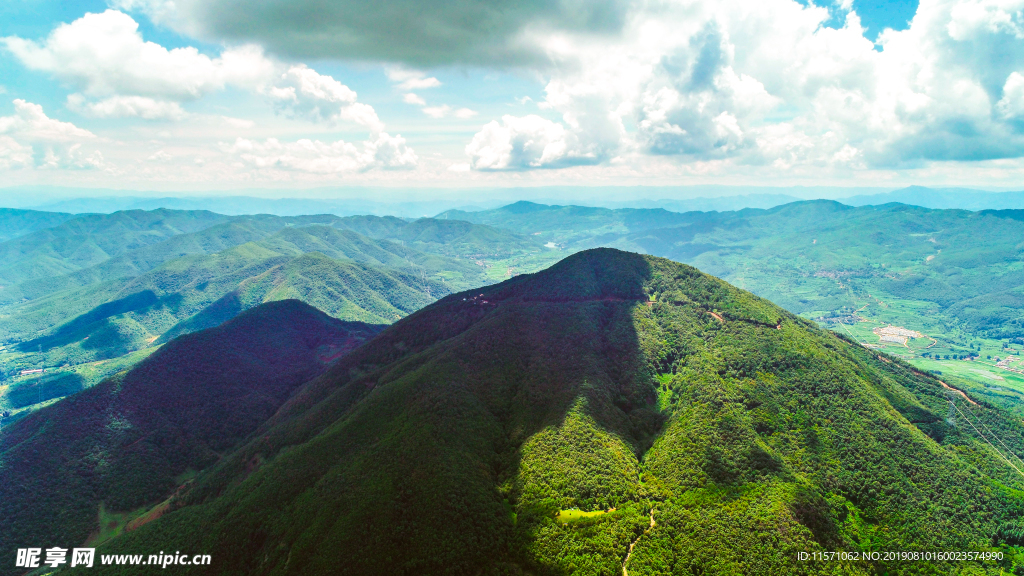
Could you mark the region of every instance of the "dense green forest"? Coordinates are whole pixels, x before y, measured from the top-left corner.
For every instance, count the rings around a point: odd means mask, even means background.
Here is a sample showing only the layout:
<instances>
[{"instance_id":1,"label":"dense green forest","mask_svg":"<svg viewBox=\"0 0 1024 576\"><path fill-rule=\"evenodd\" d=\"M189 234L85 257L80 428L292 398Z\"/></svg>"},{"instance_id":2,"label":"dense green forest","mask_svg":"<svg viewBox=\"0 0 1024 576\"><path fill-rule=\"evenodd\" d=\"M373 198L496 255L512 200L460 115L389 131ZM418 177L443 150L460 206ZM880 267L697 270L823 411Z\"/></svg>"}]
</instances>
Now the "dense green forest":
<instances>
[{"instance_id":1,"label":"dense green forest","mask_svg":"<svg viewBox=\"0 0 1024 576\"><path fill-rule=\"evenodd\" d=\"M1007 370L1006 359L1016 362L1024 346L1020 239L1024 222L1018 211L931 210L898 204L851 207L828 201L794 202L767 210L675 213L659 209L613 209L519 203L483 212L452 211L417 220L372 216L223 216L205 212L163 210L80 216L12 211L0 219L0 227L21 235L0 244L5 261L0 271L0 412L30 410L21 403L33 397L49 403L66 385L44 392L48 379L19 375L23 370L45 369L71 371L87 386L119 370L177 334L211 326L264 299L299 297L342 319L389 323L451 292L484 285L542 269L573 252L595 246L612 246L689 263L854 339L961 382L996 404L1024 413L1024 372ZM884 341L877 331L891 324L918 333L917 339ZM43 392L35 395L15 394L17 387ZM317 253L339 262L298 257Z\"/></svg>"},{"instance_id":2,"label":"dense green forest","mask_svg":"<svg viewBox=\"0 0 1024 576\"><path fill-rule=\"evenodd\" d=\"M536 241L507 231L461 221L364 216L340 218L332 215L288 217L265 215L229 217L208 212L159 210L73 216L64 214L9 210L0 214L0 231L14 237L0 243L0 394L0 425L8 424L36 408L124 369L177 335L217 325L243 310L267 301L298 298L340 319L382 324L392 322L454 291L493 282L496 272L478 260L552 253Z\"/></svg>"},{"instance_id":3,"label":"dense green forest","mask_svg":"<svg viewBox=\"0 0 1024 576\"><path fill-rule=\"evenodd\" d=\"M273 414L298 386L320 373L328 363L337 360L381 330L380 326L336 320L297 300L284 300L257 306L220 326L173 340L130 370L23 418L0 433L0 556L6 558L28 542L97 543L123 530L130 522L143 523L150 506L169 497L184 480L214 462Z\"/></svg>"},{"instance_id":4,"label":"dense green forest","mask_svg":"<svg viewBox=\"0 0 1024 576\"><path fill-rule=\"evenodd\" d=\"M827 315L872 301L898 301L958 325L975 335L997 339L1024 339L1024 309L1021 288L1024 283L1021 238L1024 234L1024 211L1010 210L934 210L900 204L852 207L829 200L794 202L768 210L748 209L732 212L693 212L681 214L661 210L611 209L542 205L523 202L484 212L447 212L443 216L488 224L496 224L561 245L567 252L598 246L618 247L688 263L767 298L795 313Z\"/></svg>"},{"instance_id":5,"label":"dense green forest","mask_svg":"<svg viewBox=\"0 0 1024 576\"><path fill-rule=\"evenodd\" d=\"M100 554L173 549L215 554L212 566L180 571L219 574L951 574L1001 574L1018 564L1019 519L1024 507L1024 477L1008 464L1024 454L1024 427L1020 419L985 401L951 392L938 379L890 356L879 354L685 264L608 249L595 249L573 255L549 269L476 290L450 295L396 323L304 385L245 441L179 487L168 502L153 500L160 517L101 544ZM996 551L1002 560L968 562L800 561L797 552L842 551Z\"/></svg>"},{"instance_id":6,"label":"dense green forest","mask_svg":"<svg viewBox=\"0 0 1024 576\"><path fill-rule=\"evenodd\" d=\"M694 212L676 214L662 210L611 209L545 205L522 202L483 212L448 212L441 216L498 225L539 238L567 254L594 246L611 246L685 262L768 299L797 314L924 368L962 379L990 399L1004 405L1021 405L1019 396L1024 390L1024 372L1005 364L1007 358L1016 363L1024 346L1024 275L1024 217L1020 210L935 210L895 203L852 207L830 201L795 202L766 210L748 209L731 212ZM917 333L908 339L882 339L878 331L892 325Z\"/></svg>"}]
</instances>

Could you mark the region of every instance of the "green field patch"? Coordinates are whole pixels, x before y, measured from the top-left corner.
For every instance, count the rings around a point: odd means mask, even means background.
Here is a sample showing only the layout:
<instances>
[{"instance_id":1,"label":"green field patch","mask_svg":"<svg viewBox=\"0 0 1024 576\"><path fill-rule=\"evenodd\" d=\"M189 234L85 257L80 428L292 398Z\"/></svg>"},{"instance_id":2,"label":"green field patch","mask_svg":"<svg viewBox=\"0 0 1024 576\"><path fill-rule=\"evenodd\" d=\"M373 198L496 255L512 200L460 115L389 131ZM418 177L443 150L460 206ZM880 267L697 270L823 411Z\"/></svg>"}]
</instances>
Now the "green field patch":
<instances>
[{"instance_id":1,"label":"green field patch","mask_svg":"<svg viewBox=\"0 0 1024 576\"><path fill-rule=\"evenodd\" d=\"M568 523L584 519L597 517L605 515L610 515L616 512L615 507L607 510L602 510L587 512L574 509L568 510L560 510L555 517L556 521L563 523Z\"/></svg>"},{"instance_id":2,"label":"green field patch","mask_svg":"<svg viewBox=\"0 0 1024 576\"><path fill-rule=\"evenodd\" d=\"M86 544L92 547L94 547L119 535L123 532L128 523L141 516L149 510L149 506L144 506L128 512L114 512L106 510L105 505L101 502L99 506L98 514L99 530L91 535Z\"/></svg>"}]
</instances>

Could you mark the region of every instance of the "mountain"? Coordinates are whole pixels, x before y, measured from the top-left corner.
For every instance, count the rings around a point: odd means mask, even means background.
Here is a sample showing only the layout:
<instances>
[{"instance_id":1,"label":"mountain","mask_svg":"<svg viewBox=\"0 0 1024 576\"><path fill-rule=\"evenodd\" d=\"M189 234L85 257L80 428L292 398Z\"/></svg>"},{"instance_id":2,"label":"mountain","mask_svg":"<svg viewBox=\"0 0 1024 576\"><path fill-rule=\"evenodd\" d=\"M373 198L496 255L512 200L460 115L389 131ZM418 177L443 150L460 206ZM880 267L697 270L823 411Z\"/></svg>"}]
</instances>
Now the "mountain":
<instances>
[{"instance_id":1,"label":"mountain","mask_svg":"<svg viewBox=\"0 0 1024 576\"><path fill-rule=\"evenodd\" d=\"M765 209L805 199L806 196L800 197L789 194L777 193L750 193L713 197L702 197L671 199L658 199L628 200L612 202L604 201L597 205L608 208L628 208L651 209L659 208L675 212L710 211L732 211L747 208L760 208Z\"/></svg>"},{"instance_id":2,"label":"mountain","mask_svg":"<svg viewBox=\"0 0 1024 576\"><path fill-rule=\"evenodd\" d=\"M1004 563L800 561L797 552L990 550L994 544L1016 544L1017 520L1024 509L1024 478L1003 460L1024 454L1024 427L1019 419L967 396L951 395L937 378L854 343L687 265L607 248L576 253L547 270L445 298L396 323L303 386L243 444L205 470L160 508L162 517L103 545L98 554L135 554L162 549L214 554L214 564L190 570L202 574L832 574L984 572L1011 568L1011 548ZM987 429L1002 448L996 450L974 428ZM127 567L107 567L98 573L131 573ZM957 412L947 420L951 397Z\"/></svg>"},{"instance_id":3,"label":"mountain","mask_svg":"<svg viewBox=\"0 0 1024 576\"><path fill-rule=\"evenodd\" d=\"M301 302L287 300L261 305L216 328L175 339L129 371L32 414L4 429L0 436L0 553L4 558L29 542L80 544L120 531L128 521L145 522L138 515L122 514L167 498L191 475L217 461L280 407L299 385L319 374L327 364L346 354L379 331L380 326L338 321Z\"/></svg>"},{"instance_id":4,"label":"mountain","mask_svg":"<svg viewBox=\"0 0 1024 576\"><path fill-rule=\"evenodd\" d=\"M747 209L731 212L692 212L680 214L515 203L501 209L456 216L483 222L506 220L511 228L535 233L567 254L600 245L665 257L696 266L809 318L832 319L833 328L847 332L834 319L859 317L875 328L891 323L910 327L935 339L928 354L1002 356L1010 343L1024 344L1021 287L1024 279L1017 267L1022 253L1018 239L1024 235L1024 221L1015 210L935 210L901 204L853 207L827 199L792 203L765 210ZM878 339L869 329L858 332L856 338ZM1024 390L1024 381L1014 383Z\"/></svg>"},{"instance_id":5,"label":"mountain","mask_svg":"<svg viewBox=\"0 0 1024 576\"><path fill-rule=\"evenodd\" d=\"M229 217L207 212L160 210L82 216L0 244L0 354L0 412L13 411L13 417L95 382L140 360L148 350L186 332L212 327L259 303L296 297L344 320L388 324L455 290L486 284L517 271L510 262L491 272L481 258L533 258L535 254L552 253L535 240L506 231L460 221L366 216L345 218L329 215L286 217L259 215ZM21 375L24 371L49 369L45 375Z\"/></svg>"},{"instance_id":6,"label":"mountain","mask_svg":"<svg viewBox=\"0 0 1024 576\"><path fill-rule=\"evenodd\" d=\"M8 240L43 229L56 226L76 216L73 214L4 208L0 208L0 242Z\"/></svg>"},{"instance_id":7,"label":"mountain","mask_svg":"<svg viewBox=\"0 0 1024 576\"><path fill-rule=\"evenodd\" d=\"M386 247L389 252L406 255L375 262L372 257L353 258L360 262L401 267L412 265L426 268L430 273L444 272L458 283L463 277L471 285L480 284L480 271L471 264L462 264L435 257L430 264L416 252L424 252L446 257L479 258L485 255L506 257L519 253L544 251L539 242L502 230L456 221L416 220L412 222L392 217L365 216L341 218L329 215L288 217L264 215L228 217L213 214L159 210L151 212L134 211L80 217L62 225L11 241L0 243L0 256L4 257L0 270L0 306L36 299L59 291L122 278L135 277L177 258L218 252L240 245L290 233L299 244L293 244L291 251L321 251L334 257L352 258L353 248L343 254L329 244L342 240L330 239L318 244L301 238L301 229L312 227L327 227L355 232L376 240L398 243L408 248ZM368 244L349 235L347 242Z\"/></svg>"},{"instance_id":8,"label":"mountain","mask_svg":"<svg viewBox=\"0 0 1024 576\"><path fill-rule=\"evenodd\" d=\"M442 215L435 218L423 218L407 221L392 217L353 216L340 219L333 226L354 230L369 237L397 241L419 250L453 257L476 258L485 256L506 257L520 252L541 251L543 246L535 240L509 231L507 226L482 225Z\"/></svg>"},{"instance_id":9,"label":"mountain","mask_svg":"<svg viewBox=\"0 0 1024 576\"><path fill-rule=\"evenodd\" d=\"M994 210L1011 209L1024 209L1024 192L991 192L961 188L930 188L918 186L912 186L891 192L869 195L860 195L839 199L842 203L853 206L880 205L891 203L899 203L936 209Z\"/></svg>"},{"instance_id":10,"label":"mountain","mask_svg":"<svg viewBox=\"0 0 1024 576\"><path fill-rule=\"evenodd\" d=\"M427 277L422 268L414 270L411 262L371 241L360 247L358 243L336 242L332 254L353 258L335 259L316 251L305 253L284 237L298 241L294 232L268 241L241 245L219 253L179 258L136 278L128 278L62 292L20 306L16 320L7 324L8 338L25 338L10 348L29 355L9 365L6 370L72 365L114 358L196 329L208 328L260 303L290 298L299 299L342 319L382 324L390 323L453 291L442 282ZM377 258L400 260L410 266L404 270L359 263L359 259L379 263ZM23 336L40 330L53 320L78 311L78 315L30 339ZM435 258L393 245L394 249L428 265ZM323 241L312 228L298 232L303 239ZM349 241L345 233L327 228L323 235Z\"/></svg>"},{"instance_id":11,"label":"mountain","mask_svg":"<svg viewBox=\"0 0 1024 576\"><path fill-rule=\"evenodd\" d=\"M683 224L690 222L701 213L681 214L660 208L642 209L626 208L614 209L579 206L548 205L525 201L520 201L497 209L475 212L451 210L438 215L436 219L452 219L505 228L518 233L536 236L543 240L555 240L557 244L568 245L590 240L611 237L637 231Z\"/></svg>"},{"instance_id":12,"label":"mountain","mask_svg":"<svg viewBox=\"0 0 1024 576\"><path fill-rule=\"evenodd\" d=\"M111 215L82 215L50 228L42 229L0 244L0 281L6 284L61 275L94 265L125 253L158 243L177 235L203 229L225 220L225 216L203 211L182 212L165 210L156 210L151 212L135 211L121 212Z\"/></svg>"}]
</instances>

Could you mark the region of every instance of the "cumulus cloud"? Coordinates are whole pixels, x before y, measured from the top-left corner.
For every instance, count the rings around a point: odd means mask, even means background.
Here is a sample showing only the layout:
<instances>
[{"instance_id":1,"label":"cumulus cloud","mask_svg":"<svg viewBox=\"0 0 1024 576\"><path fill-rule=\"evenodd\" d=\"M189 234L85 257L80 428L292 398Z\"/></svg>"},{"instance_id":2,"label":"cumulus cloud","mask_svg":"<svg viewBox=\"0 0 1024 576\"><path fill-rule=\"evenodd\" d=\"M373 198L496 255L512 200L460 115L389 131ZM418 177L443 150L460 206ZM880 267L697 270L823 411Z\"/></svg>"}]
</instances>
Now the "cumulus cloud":
<instances>
[{"instance_id":1,"label":"cumulus cloud","mask_svg":"<svg viewBox=\"0 0 1024 576\"><path fill-rule=\"evenodd\" d=\"M418 90L438 87L442 84L436 77L428 77L425 72L400 68L390 68L385 71L389 80L397 85L400 90Z\"/></svg>"},{"instance_id":2,"label":"cumulus cloud","mask_svg":"<svg viewBox=\"0 0 1024 576\"><path fill-rule=\"evenodd\" d=\"M267 171L294 171L321 174L327 174L364 171L375 168L384 169L405 169L415 167L419 159L401 136L392 136L382 132L373 139L356 144L339 140L327 143L315 140L303 139L293 142L282 142L274 137L261 142L240 138L230 145L224 146L225 151L236 156L243 164L251 168Z\"/></svg>"},{"instance_id":3,"label":"cumulus cloud","mask_svg":"<svg viewBox=\"0 0 1024 576\"><path fill-rule=\"evenodd\" d=\"M453 108L447 105L441 105L439 106L425 106L421 109L425 114L433 118L443 118L451 116L462 119L472 118L479 113L469 108Z\"/></svg>"},{"instance_id":4,"label":"cumulus cloud","mask_svg":"<svg viewBox=\"0 0 1024 576\"><path fill-rule=\"evenodd\" d=\"M428 77L424 72L399 68L390 68L385 71L390 81L396 84L400 90L417 90L441 86L441 82L436 77ZM415 93L407 92L403 97L403 101L408 104L419 106L426 116L437 119L452 117L463 119L471 118L477 115L476 111L466 107L456 108L445 104L429 106L426 100Z\"/></svg>"},{"instance_id":5,"label":"cumulus cloud","mask_svg":"<svg viewBox=\"0 0 1024 576\"><path fill-rule=\"evenodd\" d=\"M471 166L481 170L557 167L572 158L602 162L635 154L678 158L680 162L727 161L733 165L770 165L786 171L799 166L858 169L912 167L922 162L982 160L1024 156L1024 0L923 0L908 30L882 32L878 39L881 49L866 38L852 3L836 3L846 18L838 29L826 25L832 17L828 8L785 0L768 0L754 4L741 0L714 2L638 3L625 19L619 35L597 38L567 30L525 31L525 40L543 48L547 63L536 70L547 77L546 97L538 106L562 114L561 122L542 122L536 117L507 118L486 124L467 147Z\"/></svg>"},{"instance_id":6,"label":"cumulus cloud","mask_svg":"<svg viewBox=\"0 0 1024 576\"><path fill-rule=\"evenodd\" d=\"M144 41L133 18L115 9L96 14L87 14L73 23L58 25L42 43L16 37L5 37L2 42L27 68L48 72L73 85L89 96L132 95L161 99L180 100L194 99L228 85L255 86L265 81L272 73L274 67L258 47L250 46L226 50L219 58L210 58L192 47L168 49L156 43Z\"/></svg>"},{"instance_id":7,"label":"cumulus cloud","mask_svg":"<svg viewBox=\"0 0 1024 576\"><path fill-rule=\"evenodd\" d=\"M407 93L403 96L403 100L405 103L420 106L426 106L426 101L421 97L414 93Z\"/></svg>"},{"instance_id":8,"label":"cumulus cloud","mask_svg":"<svg viewBox=\"0 0 1024 576\"><path fill-rule=\"evenodd\" d=\"M500 123L493 121L484 126L474 137L466 148L466 152L471 158L470 167L479 170L518 170L532 168L554 168L575 165L597 163L598 157L581 149L578 139L562 125L536 115L517 117L505 115Z\"/></svg>"},{"instance_id":9,"label":"cumulus cloud","mask_svg":"<svg viewBox=\"0 0 1024 576\"><path fill-rule=\"evenodd\" d=\"M329 76L320 74L304 65L287 66L266 57L261 48L250 45L227 49L217 57L210 57L191 47L169 49L143 39L134 18L115 9L96 14L88 14L69 24L60 24L41 42L14 37L2 38L0 42L28 68L48 72L80 90L68 98L68 108L91 117L135 117L151 120L180 120L188 116L181 104L230 86L267 95L280 113L317 122L351 121L379 132L383 127L372 106L357 102L356 92ZM160 11L174 7L161 4ZM136 2L121 2L129 8Z\"/></svg>"},{"instance_id":10,"label":"cumulus cloud","mask_svg":"<svg viewBox=\"0 0 1024 576\"><path fill-rule=\"evenodd\" d=\"M6 169L30 167L43 168L75 168L80 169L101 167L105 164L99 152L86 153L83 149L83 143L96 139L94 134L73 124L49 118L40 105L17 99L13 101L15 110L13 115L0 118L0 168Z\"/></svg>"},{"instance_id":11,"label":"cumulus cloud","mask_svg":"<svg viewBox=\"0 0 1024 576\"><path fill-rule=\"evenodd\" d=\"M383 127L374 109L369 105L357 102L356 92L329 76L319 74L303 64L291 67L283 73L276 83L266 89L267 94L276 101L279 107L292 115L305 117L315 121L329 121L348 120L380 132Z\"/></svg>"},{"instance_id":12,"label":"cumulus cloud","mask_svg":"<svg viewBox=\"0 0 1024 576\"><path fill-rule=\"evenodd\" d=\"M85 97L80 94L70 94L67 99L68 108L86 116L101 118L122 117L137 117L149 120L157 120L161 119L178 120L184 119L188 115L177 102L164 101L142 96L114 96L95 102L87 101Z\"/></svg>"},{"instance_id":13,"label":"cumulus cloud","mask_svg":"<svg viewBox=\"0 0 1024 576\"><path fill-rule=\"evenodd\" d=\"M504 66L534 62L544 57L537 44L522 41L526 30L553 29L595 34L613 33L623 25L631 0L546 0L449 2L440 0L385 0L368 9L365 3L351 0L265 0L258 2L231 0L116 0L123 8L143 11L156 21L185 33L216 41L256 42L279 54L300 58L338 58L401 62L416 65L459 64L463 63Z\"/></svg>"}]
</instances>

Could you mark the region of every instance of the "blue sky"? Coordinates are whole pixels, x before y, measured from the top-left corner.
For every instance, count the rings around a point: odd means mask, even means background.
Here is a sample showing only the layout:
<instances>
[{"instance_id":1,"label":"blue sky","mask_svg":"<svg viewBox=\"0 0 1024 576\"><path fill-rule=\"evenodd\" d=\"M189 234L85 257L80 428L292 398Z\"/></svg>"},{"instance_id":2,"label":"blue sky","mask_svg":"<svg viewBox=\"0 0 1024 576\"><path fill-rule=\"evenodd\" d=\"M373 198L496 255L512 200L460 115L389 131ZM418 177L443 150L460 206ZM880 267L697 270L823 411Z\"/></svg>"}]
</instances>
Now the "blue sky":
<instances>
[{"instance_id":1,"label":"blue sky","mask_svg":"<svg viewBox=\"0 0 1024 576\"><path fill-rule=\"evenodd\" d=\"M353 185L415 188L560 185L762 185L897 186L910 184L1011 187L1020 181L1024 148L1024 0L967 0L798 2L794 0L629 2L622 0L540 2L383 0L374 12L351 0L105 0L74 2L12 0L0 6L0 167L7 183L171 190L270 188L294 189Z\"/></svg>"}]
</instances>

